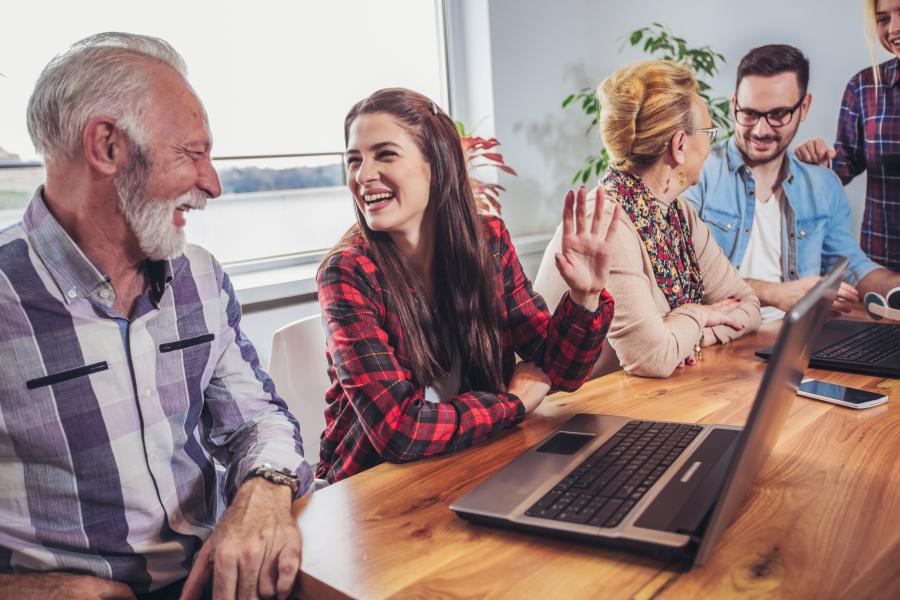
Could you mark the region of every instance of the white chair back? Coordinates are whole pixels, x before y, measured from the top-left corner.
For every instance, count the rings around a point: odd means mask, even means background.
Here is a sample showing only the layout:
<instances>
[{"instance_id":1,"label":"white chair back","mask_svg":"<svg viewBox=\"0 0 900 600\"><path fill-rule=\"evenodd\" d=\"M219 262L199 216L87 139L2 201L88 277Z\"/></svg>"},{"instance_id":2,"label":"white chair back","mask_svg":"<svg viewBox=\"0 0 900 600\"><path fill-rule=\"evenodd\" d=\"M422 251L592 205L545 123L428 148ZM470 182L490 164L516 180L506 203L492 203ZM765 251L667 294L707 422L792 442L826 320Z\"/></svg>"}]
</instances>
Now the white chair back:
<instances>
[{"instance_id":1,"label":"white chair back","mask_svg":"<svg viewBox=\"0 0 900 600\"><path fill-rule=\"evenodd\" d=\"M325 355L325 337L320 313L299 320L283 327L275 332L273 338L269 372L275 384L275 388L299 422L306 460L314 466L319 460L320 436L325 427L324 409L325 405L325 392L330 386Z\"/></svg>"}]
</instances>

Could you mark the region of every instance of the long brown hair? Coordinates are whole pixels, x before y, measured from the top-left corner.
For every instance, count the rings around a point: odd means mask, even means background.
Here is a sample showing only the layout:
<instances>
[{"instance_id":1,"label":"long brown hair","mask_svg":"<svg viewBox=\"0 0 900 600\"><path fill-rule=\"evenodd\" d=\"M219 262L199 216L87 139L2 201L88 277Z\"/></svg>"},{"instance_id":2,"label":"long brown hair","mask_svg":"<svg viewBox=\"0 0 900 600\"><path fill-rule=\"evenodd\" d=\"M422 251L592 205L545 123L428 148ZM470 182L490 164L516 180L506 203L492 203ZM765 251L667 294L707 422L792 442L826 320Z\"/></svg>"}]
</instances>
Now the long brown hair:
<instances>
[{"instance_id":1,"label":"long brown hair","mask_svg":"<svg viewBox=\"0 0 900 600\"><path fill-rule=\"evenodd\" d=\"M398 252L390 236L369 228L359 207L354 203L357 221L328 256L341 252L358 235L364 239L384 278L385 289L392 298L407 345L409 367L416 381L422 385L430 385L448 373L455 355L459 361L462 383L467 389L504 390L501 310L495 290L498 269L484 236L482 219L477 213L459 137L453 121L427 97L404 88L389 88L377 91L355 104L348 113L344 121L345 146L349 139L349 130L355 119L362 114L382 113L390 115L411 134L431 170L428 210L432 211L434 250L432 266L435 306L429 307L425 294L415 292L420 285Z\"/></svg>"}]
</instances>

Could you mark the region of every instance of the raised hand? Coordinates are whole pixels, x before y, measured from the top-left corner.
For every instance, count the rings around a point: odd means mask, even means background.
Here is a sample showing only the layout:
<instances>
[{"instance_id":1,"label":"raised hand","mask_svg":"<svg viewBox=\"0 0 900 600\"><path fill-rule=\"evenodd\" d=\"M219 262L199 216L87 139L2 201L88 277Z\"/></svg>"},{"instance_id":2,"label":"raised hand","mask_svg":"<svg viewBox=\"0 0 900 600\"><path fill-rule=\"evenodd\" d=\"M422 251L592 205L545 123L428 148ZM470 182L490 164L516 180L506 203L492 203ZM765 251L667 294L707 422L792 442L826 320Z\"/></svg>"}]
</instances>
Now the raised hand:
<instances>
[{"instance_id":1,"label":"raised hand","mask_svg":"<svg viewBox=\"0 0 900 600\"><path fill-rule=\"evenodd\" d=\"M594 208L592 217L587 214L587 191L582 186L575 195L571 190L566 194L563 212L563 226L562 249L555 256L557 269L569 288L572 300L590 310L596 310L599 303L599 293L606 287L610 266L610 239L616 229L620 207L616 204L607 231L602 233L600 225L605 202L601 187L596 188L594 195Z\"/></svg>"}]
</instances>

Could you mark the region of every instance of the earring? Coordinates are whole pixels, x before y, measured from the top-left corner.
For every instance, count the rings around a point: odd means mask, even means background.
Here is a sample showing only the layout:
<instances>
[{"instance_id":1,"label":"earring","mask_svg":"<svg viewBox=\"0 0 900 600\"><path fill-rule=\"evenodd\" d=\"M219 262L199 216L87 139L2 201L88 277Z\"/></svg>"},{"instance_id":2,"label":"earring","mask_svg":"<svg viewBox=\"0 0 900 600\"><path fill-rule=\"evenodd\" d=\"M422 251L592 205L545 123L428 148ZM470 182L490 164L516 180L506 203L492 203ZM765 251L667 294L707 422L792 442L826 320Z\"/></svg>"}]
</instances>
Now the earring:
<instances>
[{"instance_id":1,"label":"earring","mask_svg":"<svg viewBox=\"0 0 900 600\"><path fill-rule=\"evenodd\" d=\"M677 178L679 187L684 187L686 182L685 180L685 176L682 172L678 172L677 174Z\"/></svg>"}]
</instances>

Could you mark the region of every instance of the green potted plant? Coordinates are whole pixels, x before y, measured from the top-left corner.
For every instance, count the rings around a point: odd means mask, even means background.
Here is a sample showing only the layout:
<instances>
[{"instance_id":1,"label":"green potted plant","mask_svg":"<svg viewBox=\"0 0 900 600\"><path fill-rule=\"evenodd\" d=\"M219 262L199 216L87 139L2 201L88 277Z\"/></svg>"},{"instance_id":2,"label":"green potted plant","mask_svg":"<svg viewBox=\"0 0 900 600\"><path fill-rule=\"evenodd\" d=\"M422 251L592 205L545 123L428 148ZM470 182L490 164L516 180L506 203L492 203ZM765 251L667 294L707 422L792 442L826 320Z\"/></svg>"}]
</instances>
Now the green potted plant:
<instances>
[{"instance_id":1,"label":"green potted plant","mask_svg":"<svg viewBox=\"0 0 900 600\"><path fill-rule=\"evenodd\" d=\"M713 50L709 46L695 47L689 46L685 39L674 35L670 29L658 22L651 25L634 31L624 39L620 51L627 45L634 47L642 45L642 50L653 58L678 62L689 66L697 76L700 94L707 103L712 121L720 130L723 140L734 134L730 116L730 102L727 98L710 96L711 86L702 78L715 76L726 59L723 55ZM600 112L600 105L594 88L584 88L567 96L562 103L563 108L573 105L580 106L590 123L585 133L589 134L599 126ZM586 157L584 164L575 174L572 179L572 185L584 185L593 175L598 177L608 169L609 157L606 149L602 148L599 154Z\"/></svg>"}]
</instances>

